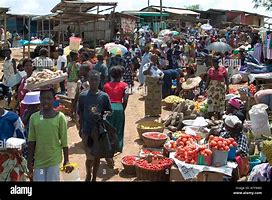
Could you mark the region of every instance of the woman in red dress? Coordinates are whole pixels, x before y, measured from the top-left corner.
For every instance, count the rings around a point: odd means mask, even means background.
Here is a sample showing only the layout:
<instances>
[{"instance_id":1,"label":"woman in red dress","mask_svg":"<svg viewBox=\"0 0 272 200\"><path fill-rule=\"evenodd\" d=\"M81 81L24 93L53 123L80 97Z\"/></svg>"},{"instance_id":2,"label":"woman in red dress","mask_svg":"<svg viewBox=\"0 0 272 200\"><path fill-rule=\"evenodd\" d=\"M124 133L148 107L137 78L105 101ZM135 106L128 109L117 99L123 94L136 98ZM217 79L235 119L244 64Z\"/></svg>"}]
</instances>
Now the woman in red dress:
<instances>
[{"instance_id":1,"label":"woman in red dress","mask_svg":"<svg viewBox=\"0 0 272 200\"><path fill-rule=\"evenodd\" d=\"M117 132L118 140L118 148L115 152L122 152L123 148L124 131L125 119L125 112L124 112L126 108L128 100L128 84L122 81L121 81L123 73L123 68L120 66L113 66L110 71L110 75L112 80L111 82L107 82L104 86L104 90L109 96L111 103L113 112L111 116L108 117L108 121L110 122L112 126L116 128Z\"/></svg>"}]
</instances>

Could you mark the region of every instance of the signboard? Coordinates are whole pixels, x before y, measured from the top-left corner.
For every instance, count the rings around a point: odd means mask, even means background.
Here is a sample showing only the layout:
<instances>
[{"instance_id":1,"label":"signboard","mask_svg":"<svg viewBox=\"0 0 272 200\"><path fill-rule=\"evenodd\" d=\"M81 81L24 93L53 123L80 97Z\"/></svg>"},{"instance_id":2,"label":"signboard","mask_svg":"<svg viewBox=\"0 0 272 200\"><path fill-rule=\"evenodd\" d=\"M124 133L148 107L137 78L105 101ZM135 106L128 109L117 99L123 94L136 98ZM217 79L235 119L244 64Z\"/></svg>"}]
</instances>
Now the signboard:
<instances>
[{"instance_id":1,"label":"signboard","mask_svg":"<svg viewBox=\"0 0 272 200\"><path fill-rule=\"evenodd\" d=\"M137 27L136 20L132 18L123 18L122 16L121 21L121 27L123 31L123 33L133 33L135 28Z\"/></svg>"}]
</instances>

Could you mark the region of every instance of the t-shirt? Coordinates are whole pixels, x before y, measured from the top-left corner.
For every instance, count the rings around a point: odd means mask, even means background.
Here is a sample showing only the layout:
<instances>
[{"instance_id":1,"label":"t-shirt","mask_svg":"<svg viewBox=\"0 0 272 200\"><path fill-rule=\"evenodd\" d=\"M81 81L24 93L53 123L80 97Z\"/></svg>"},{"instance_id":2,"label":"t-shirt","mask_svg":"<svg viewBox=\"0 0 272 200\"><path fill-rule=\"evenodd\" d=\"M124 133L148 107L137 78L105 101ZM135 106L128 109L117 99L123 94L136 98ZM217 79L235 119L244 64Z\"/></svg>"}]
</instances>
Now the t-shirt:
<instances>
[{"instance_id":1,"label":"t-shirt","mask_svg":"<svg viewBox=\"0 0 272 200\"><path fill-rule=\"evenodd\" d=\"M25 139L25 132L23 124L19 116L15 113L10 111L4 110L4 114L1 116L0 117L0 149L5 148L5 144L4 146L6 140L12 137L21 138Z\"/></svg>"},{"instance_id":2,"label":"t-shirt","mask_svg":"<svg viewBox=\"0 0 272 200\"><path fill-rule=\"evenodd\" d=\"M33 64L36 68L37 71L42 71L43 69L47 69L52 70L54 65L53 60L48 57L38 57L33 60Z\"/></svg>"},{"instance_id":3,"label":"t-shirt","mask_svg":"<svg viewBox=\"0 0 272 200\"><path fill-rule=\"evenodd\" d=\"M100 72L100 76L105 78L108 77L108 69L106 65L102 62L98 62L94 67L93 69L99 72ZM102 90L105 83L105 82L106 81L101 79L99 87L100 90Z\"/></svg>"},{"instance_id":4,"label":"t-shirt","mask_svg":"<svg viewBox=\"0 0 272 200\"><path fill-rule=\"evenodd\" d=\"M112 111L111 104L109 98L109 97L105 92L99 91L95 94L94 94L89 91L84 91L80 94L78 104L78 113L80 117L81 125L80 123L81 128L80 129L81 133L88 135L92 133L92 127L97 123L98 119L96 114L94 113L98 113L100 114L106 111Z\"/></svg>"},{"instance_id":5,"label":"t-shirt","mask_svg":"<svg viewBox=\"0 0 272 200\"><path fill-rule=\"evenodd\" d=\"M164 74L163 73L157 66L152 64L153 63L147 63L147 64L143 66L143 71L144 73L147 69L148 71L149 66L152 65L151 69L150 70L151 74L150 76L154 78L158 78L163 77Z\"/></svg>"},{"instance_id":6,"label":"t-shirt","mask_svg":"<svg viewBox=\"0 0 272 200\"><path fill-rule=\"evenodd\" d=\"M217 71L216 69L215 71L215 68L213 67L208 70L208 73L209 77L211 80L224 81L224 78L227 77L227 71L225 67L224 66L220 66Z\"/></svg>"},{"instance_id":7,"label":"t-shirt","mask_svg":"<svg viewBox=\"0 0 272 200\"><path fill-rule=\"evenodd\" d=\"M68 82L77 82L79 79L79 66L78 64L74 62L70 62L70 64L69 62L67 66L68 72Z\"/></svg>"},{"instance_id":8,"label":"t-shirt","mask_svg":"<svg viewBox=\"0 0 272 200\"><path fill-rule=\"evenodd\" d=\"M65 63L64 68L67 66L67 59L66 55L61 55L63 56L59 56L57 62L57 69L60 70L61 70L62 65L63 61Z\"/></svg>"},{"instance_id":9,"label":"t-shirt","mask_svg":"<svg viewBox=\"0 0 272 200\"><path fill-rule=\"evenodd\" d=\"M34 162L34 168L45 168L58 165L62 162L62 151L63 147L68 147L67 136L67 122L64 114L60 112L55 117L48 119L43 118L40 114L40 112L37 112L32 115L30 119L29 132L28 140L31 141L36 142L34 157L35 161Z\"/></svg>"},{"instance_id":10,"label":"t-shirt","mask_svg":"<svg viewBox=\"0 0 272 200\"><path fill-rule=\"evenodd\" d=\"M104 85L104 90L109 96L111 102L114 103L122 103L123 101L123 97L124 93L128 87L128 84L124 82L109 82Z\"/></svg>"}]
</instances>

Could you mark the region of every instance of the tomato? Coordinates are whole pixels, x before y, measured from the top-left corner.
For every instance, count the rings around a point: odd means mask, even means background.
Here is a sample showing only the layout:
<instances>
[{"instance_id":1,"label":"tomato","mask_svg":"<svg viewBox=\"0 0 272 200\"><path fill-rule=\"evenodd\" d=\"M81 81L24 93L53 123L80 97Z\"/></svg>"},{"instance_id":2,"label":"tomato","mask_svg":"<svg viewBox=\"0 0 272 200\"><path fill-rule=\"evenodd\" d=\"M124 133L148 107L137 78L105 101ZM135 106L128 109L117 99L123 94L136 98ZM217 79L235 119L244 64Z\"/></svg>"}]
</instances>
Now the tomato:
<instances>
[{"instance_id":1,"label":"tomato","mask_svg":"<svg viewBox=\"0 0 272 200\"><path fill-rule=\"evenodd\" d=\"M222 147L223 143L222 141L218 141L217 145L219 146L217 147Z\"/></svg>"},{"instance_id":2,"label":"tomato","mask_svg":"<svg viewBox=\"0 0 272 200\"><path fill-rule=\"evenodd\" d=\"M229 141L234 142L235 141L234 138L229 138Z\"/></svg>"},{"instance_id":3,"label":"tomato","mask_svg":"<svg viewBox=\"0 0 272 200\"><path fill-rule=\"evenodd\" d=\"M235 141L232 143L233 147L236 147L237 145L237 143Z\"/></svg>"},{"instance_id":4,"label":"tomato","mask_svg":"<svg viewBox=\"0 0 272 200\"><path fill-rule=\"evenodd\" d=\"M211 141L210 146L213 147L217 145L216 141L212 140L214 141Z\"/></svg>"},{"instance_id":5,"label":"tomato","mask_svg":"<svg viewBox=\"0 0 272 200\"><path fill-rule=\"evenodd\" d=\"M231 144L230 143L229 148L232 148L233 146L233 144Z\"/></svg>"},{"instance_id":6,"label":"tomato","mask_svg":"<svg viewBox=\"0 0 272 200\"><path fill-rule=\"evenodd\" d=\"M224 148L225 151L229 151L229 147L227 146L225 147Z\"/></svg>"}]
</instances>

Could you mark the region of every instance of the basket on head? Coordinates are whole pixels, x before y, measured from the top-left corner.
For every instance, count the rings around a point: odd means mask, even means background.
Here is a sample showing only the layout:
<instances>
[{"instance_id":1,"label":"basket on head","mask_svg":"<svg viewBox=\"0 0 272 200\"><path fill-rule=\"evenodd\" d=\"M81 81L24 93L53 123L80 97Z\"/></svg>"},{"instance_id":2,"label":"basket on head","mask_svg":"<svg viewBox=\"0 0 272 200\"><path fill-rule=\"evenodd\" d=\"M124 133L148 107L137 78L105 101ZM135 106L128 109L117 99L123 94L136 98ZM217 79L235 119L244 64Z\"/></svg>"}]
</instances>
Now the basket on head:
<instances>
[{"instance_id":1,"label":"basket on head","mask_svg":"<svg viewBox=\"0 0 272 200\"><path fill-rule=\"evenodd\" d=\"M167 139L167 135L162 133L156 132L145 132L147 133L143 133L142 136L145 146L150 147L157 148L162 147L165 143ZM157 139L158 138L154 139L156 138L153 139L147 136L151 134L157 134L157 135L161 134L165 137L160 139L159 138Z\"/></svg>"},{"instance_id":2,"label":"basket on head","mask_svg":"<svg viewBox=\"0 0 272 200\"><path fill-rule=\"evenodd\" d=\"M153 121L147 121L145 122L139 123L137 127L137 129L140 139L142 139L142 134L146 132L161 132L161 134L164 130L164 124L162 123L157 122Z\"/></svg>"}]
</instances>

